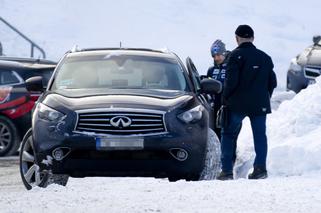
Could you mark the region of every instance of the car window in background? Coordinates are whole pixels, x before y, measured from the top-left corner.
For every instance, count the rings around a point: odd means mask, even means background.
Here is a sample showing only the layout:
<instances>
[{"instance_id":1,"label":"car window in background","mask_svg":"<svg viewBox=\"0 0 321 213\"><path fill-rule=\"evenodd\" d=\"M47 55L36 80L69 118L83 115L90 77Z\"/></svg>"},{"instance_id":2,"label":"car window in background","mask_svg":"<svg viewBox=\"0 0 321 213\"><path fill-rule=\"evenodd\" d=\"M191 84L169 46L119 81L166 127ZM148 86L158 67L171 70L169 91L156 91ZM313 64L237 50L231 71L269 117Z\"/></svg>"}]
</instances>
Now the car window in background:
<instances>
[{"instance_id":1,"label":"car window in background","mask_svg":"<svg viewBox=\"0 0 321 213\"><path fill-rule=\"evenodd\" d=\"M16 73L12 71L5 71L1 70L0 75L0 85L7 85L20 83L19 79L18 78Z\"/></svg>"}]
</instances>

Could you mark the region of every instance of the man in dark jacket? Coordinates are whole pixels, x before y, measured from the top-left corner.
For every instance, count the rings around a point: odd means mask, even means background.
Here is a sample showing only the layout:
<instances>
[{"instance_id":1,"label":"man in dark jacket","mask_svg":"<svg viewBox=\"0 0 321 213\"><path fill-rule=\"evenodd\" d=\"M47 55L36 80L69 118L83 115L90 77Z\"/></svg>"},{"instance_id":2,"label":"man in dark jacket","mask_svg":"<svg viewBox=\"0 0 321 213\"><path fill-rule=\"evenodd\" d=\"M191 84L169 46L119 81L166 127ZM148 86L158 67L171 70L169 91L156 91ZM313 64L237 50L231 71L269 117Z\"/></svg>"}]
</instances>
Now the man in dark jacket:
<instances>
[{"instance_id":1,"label":"man in dark jacket","mask_svg":"<svg viewBox=\"0 0 321 213\"><path fill-rule=\"evenodd\" d=\"M250 179L258 179L267 177L266 163L267 151L266 122L266 114L271 113L270 98L277 84L276 80L276 76L273 70L274 65L271 58L265 53L255 47L252 43L254 39L254 32L250 26L246 25L241 25L235 30L236 40L239 46L231 52L227 68L223 96L224 103L229 110L228 123L222 130L222 139L221 143L222 155L222 172L217 179L224 180L233 179L233 162L232 164L234 141L234 136L237 128L245 117L250 118L254 141L254 146L256 154L253 172L247 177Z\"/></svg>"},{"instance_id":2,"label":"man in dark jacket","mask_svg":"<svg viewBox=\"0 0 321 213\"><path fill-rule=\"evenodd\" d=\"M211 55L214 61L214 66L212 66L208 69L207 73L207 77L210 78L220 81L224 86L224 83L226 75L226 71L228 60L230 53L231 52L226 50L225 45L222 41L218 39L211 45L211 50L210 48ZM222 93L220 93L213 96L214 100L214 104L213 108L214 114L214 121L216 121L217 112L218 112L222 105ZM233 163L233 165L236 159L236 149L237 145L236 140L241 128L241 124L235 136L235 141L233 150L233 160L232 158ZM221 128L218 128L215 123L215 127L214 130L219 139L221 140Z\"/></svg>"}]
</instances>

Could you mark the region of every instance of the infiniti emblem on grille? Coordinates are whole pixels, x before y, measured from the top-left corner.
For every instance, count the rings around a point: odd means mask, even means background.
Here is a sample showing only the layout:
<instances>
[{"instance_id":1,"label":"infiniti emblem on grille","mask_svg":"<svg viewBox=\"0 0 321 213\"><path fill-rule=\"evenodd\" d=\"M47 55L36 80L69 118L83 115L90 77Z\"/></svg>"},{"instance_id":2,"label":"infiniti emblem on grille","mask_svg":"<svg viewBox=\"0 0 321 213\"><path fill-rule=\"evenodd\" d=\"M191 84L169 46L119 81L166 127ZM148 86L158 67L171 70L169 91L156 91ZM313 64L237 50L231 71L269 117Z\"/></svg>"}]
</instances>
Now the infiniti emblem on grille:
<instances>
[{"instance_id":1,"label":"infiniti emblem on grille","mask_svg":"<svg viewBox=\"0 0 321 213\"><path fill-rule=\"evenodd\" d=\"M110 124L113 126L118 128L122 128L130 126L132 122L130 118L125 116L117 116L113 117L110 121Z\"/></svg>"}]
</instances>

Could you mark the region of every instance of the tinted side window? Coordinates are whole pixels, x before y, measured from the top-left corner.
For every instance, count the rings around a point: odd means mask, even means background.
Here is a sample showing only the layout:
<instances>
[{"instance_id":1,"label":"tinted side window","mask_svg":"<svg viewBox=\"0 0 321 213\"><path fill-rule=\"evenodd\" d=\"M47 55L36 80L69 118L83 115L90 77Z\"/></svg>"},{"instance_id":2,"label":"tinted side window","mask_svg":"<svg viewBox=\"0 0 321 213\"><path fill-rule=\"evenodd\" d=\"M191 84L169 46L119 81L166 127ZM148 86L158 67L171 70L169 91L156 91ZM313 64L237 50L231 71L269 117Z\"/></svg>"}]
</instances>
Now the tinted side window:
<instances>
[{"instance_id":1,"label":"tinted side window","mask_svg":"<svg viewBox=\"0 0 321 213\"><path fill-rule=\"evenodd\" d=\"M19 80L13 71L5 71L1 70L0 75L0 85L2 85L15 84L20 82Z\"/></svg>"}]
</instances>

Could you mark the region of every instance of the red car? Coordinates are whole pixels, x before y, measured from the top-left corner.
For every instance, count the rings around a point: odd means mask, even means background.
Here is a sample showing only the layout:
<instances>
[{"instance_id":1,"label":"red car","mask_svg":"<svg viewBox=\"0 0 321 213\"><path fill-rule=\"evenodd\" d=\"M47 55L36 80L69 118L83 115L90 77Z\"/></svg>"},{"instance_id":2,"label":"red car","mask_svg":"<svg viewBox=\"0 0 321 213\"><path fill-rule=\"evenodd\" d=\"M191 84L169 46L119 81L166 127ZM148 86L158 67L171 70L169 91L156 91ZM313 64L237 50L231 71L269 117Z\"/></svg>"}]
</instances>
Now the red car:
<instances>
[{"instance_id":1,"label":"red car","mask_svg":"<svg viewBox=\"0 0 321 213\"><path fill-rule=\"evenodd\" d=\"M31 127L31 112L34 105L41 93L37 92L33 93L26 90L25 85L25 80L34 76L42 76L44 85L47 85L52 73L56 66L56 63L48 60L30 59L20 58L0 57L0 156L12 155L17 151L21 140L26 131Z\"/></svg>"}]
</instances>

